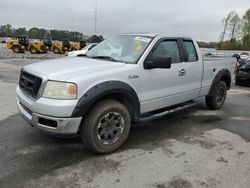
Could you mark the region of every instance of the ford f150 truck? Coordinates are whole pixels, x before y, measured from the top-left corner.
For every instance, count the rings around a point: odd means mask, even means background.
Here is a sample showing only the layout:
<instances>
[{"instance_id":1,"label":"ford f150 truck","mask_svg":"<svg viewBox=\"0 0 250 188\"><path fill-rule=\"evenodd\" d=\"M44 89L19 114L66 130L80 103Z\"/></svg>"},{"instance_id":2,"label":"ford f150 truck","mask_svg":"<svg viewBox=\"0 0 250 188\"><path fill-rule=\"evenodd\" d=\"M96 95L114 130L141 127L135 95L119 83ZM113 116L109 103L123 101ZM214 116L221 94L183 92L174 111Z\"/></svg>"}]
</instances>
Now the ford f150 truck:
<instances>
[{"instance_id":1,"label":"ford f150 truck","mask_svg":"<svg viewBox=\"0 0 250 188\"><path fill-rule=\"evenodd\" d=\"M225 102L227 91L231 87L232 74L236 60L232 58L217 58L203 59L196 42L189 38L175 37L159 34L124 34L108 38L87 52L85 56L57 59L25 66L21 71L19 85L16 90L18 110L22 117L33 126L48 133L63 135L79 135L88 149L96 153L107 153L118 149L127 139L130 131L131 123L184 106L199 97L205 97L207 106L211 109L220 109ZM107 48L111 45L118 48Z\"/></svg>"}]
</instances>

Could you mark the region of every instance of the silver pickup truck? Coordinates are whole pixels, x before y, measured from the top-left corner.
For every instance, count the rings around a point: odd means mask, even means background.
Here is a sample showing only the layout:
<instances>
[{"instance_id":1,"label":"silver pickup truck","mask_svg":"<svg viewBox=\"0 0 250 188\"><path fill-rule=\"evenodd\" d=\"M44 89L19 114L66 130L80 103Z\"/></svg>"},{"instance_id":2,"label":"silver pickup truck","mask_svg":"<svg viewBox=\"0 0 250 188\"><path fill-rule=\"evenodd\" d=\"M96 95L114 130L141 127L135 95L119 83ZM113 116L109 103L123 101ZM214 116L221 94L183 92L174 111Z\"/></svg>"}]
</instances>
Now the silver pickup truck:
<instances>
[{"instance_id":1,"label":"silver pickup truck","mask_svg":"<svg viewBox=\"0 0 250 188\"><path fill-rule=\"evenodd\" d=\"M205 97L207 106L211 109L220 109L225 101L227 92L230 88L232 80L232 74L236 60L232 58L218 58L202 59L197 43L190 38L174 37L158 34L125 34L108 38L89 51L83 56L58 59L31 64L24 67L21 72L19 84L16 90L17 96L17 104L19 112L24 119L33 126L45 132L55 135L79 135L88 149L96 153L106 153L116 150L127 140L132 122L141 121L157 114L172 110L191 103L195 98Z\"/></svg>"}]
</instances>

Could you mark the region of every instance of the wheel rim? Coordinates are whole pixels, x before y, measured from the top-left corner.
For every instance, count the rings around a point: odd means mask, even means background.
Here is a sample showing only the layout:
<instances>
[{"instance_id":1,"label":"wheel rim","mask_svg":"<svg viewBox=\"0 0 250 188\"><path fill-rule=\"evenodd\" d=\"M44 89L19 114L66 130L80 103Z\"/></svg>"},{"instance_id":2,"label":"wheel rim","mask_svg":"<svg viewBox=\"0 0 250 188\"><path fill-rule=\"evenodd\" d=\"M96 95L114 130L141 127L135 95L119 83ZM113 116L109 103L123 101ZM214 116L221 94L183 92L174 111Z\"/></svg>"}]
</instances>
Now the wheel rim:
<instances>
[{"instance_id":1,"label":"wheel rim","mask_svg":"<svg viewBox=\"0 0 250 188\"><path fill-rule=\"evenodd\" d=\"M223 86L219 86L218 91L217 89L216 101L218 105L220 105L224 102L226 94L226 88Z\"/></svg>"},{"instance_id":2,"label":"wheel rim","mask_svg":"<svg viewBox=\"0 0 250 188\"><path fill-rule=\"evenodd\" d=\"M100 120L97 127L97 136L100 141L104 144L112 144L119 140L123 132L124 128L124 120L120 113L116 112L110 112L106 114L105 114Z\"/></svg>"},{"instance_id":3,"label":"wheel rim","mask_svg":"<svg viewBox=\"0 0 250 188\"><path fill-rule=\"evenodd\" d=\"M16 46L14 49L14 52L18 53L19 51L19 50Z\"/></svg>"}]
</instances>

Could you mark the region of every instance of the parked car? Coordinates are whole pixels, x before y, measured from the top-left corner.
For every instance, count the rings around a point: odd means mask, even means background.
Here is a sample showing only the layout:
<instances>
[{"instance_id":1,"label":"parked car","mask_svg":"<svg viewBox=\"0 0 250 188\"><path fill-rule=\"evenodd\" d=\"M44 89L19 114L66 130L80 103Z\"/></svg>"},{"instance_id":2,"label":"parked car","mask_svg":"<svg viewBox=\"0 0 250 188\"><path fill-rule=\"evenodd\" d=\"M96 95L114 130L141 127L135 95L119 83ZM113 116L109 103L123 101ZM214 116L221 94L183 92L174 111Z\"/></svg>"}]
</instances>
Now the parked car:
<instances>
[{"instance_id":1,"label":"parked car","mask_svg":"<svg viewBox=\"0 0 250 188\"><path fill-rule=\"evenodd\" d=\"M91 44L90 44L84 47L83 49L75 51L67 52L65 55L65 56L70 57L80 56L83 55L97 45L97 43L93 43Z\"/></svg>"},{"instance_id":2,"label":"parked car","mask_svg":"<svg viewBox=\"0 0 250 188\"><path fill-rule=\"evenodd\" d=\"M243 61L242 62L238 67L236 72L235 79L235 84L238 85L244 84L245 85L250 85L250 58L248 59L247 59Z\"/></svg>"},{"instance_id":3,"label":"parked car","mask_svg":"<svg viewBox=\"0 0 250 188\"><path fill-rule=\"evenodd\" d=\"M240 58L243 60L245 60L249 58L249 53L247 52L243 52L240 54Z\"/></svg>"},{"instance_id":4,"label":"parked car","mask_svg":"<svg viewBox=\"0 0 250 188\"><path fill-rule=\"evenodd\" d=\"M80 136L87 148L96 153L109 153L119 148L127 140L132 122L147 120L163 113L167 113L177 109L186 107L194 104L193 100L205 96L207 106L211 109L220 109L223 105L231 85L233 67L236 62L235 58L216 58L210 57L203 60L197 43L190 38L178 37L170 37L166 35L152 34L127 34L108 38L89 51L82 58L65 58L46 61L25 66L21 72L19 84L16 90L18 111L25 120L34 127L51 134L60 135Z\"/></svg>"}]
</instances>

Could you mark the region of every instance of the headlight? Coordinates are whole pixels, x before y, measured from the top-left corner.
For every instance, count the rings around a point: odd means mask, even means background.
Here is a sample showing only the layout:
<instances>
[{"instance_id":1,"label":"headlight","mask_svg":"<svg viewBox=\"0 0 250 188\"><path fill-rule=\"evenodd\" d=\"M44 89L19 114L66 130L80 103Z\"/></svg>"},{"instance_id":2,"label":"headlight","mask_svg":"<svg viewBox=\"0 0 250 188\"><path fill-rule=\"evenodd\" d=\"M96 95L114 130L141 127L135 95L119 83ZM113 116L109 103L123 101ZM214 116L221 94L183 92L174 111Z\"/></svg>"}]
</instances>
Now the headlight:
<instances>
[{"instance_id":1,"label":"headlight","mask_svg":"<svg viewBox=\"0 0 250 188\"><path fill-rule=\"evenodd\" d=\"M43 95L42 96L46 98L61 99L73 99L77 98L77 85L73 83L60 82L56 81L48 81L44 89Z\"/></svg>"}]
</instances>

